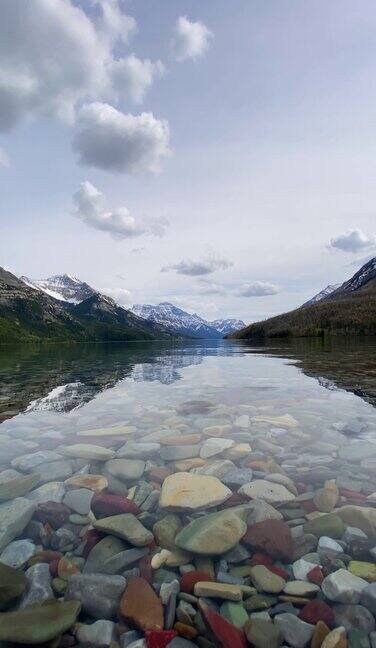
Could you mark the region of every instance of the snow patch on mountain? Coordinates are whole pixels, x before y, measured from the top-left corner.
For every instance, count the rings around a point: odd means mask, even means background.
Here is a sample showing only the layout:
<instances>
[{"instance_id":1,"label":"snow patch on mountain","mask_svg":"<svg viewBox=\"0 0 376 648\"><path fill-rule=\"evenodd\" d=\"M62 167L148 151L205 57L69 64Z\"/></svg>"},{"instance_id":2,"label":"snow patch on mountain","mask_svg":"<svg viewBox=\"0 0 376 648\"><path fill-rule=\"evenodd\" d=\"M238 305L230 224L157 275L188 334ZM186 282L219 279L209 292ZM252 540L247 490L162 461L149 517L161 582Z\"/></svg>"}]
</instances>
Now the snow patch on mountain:
<instances>
[{"instance_id":1,"label":"snow patch on mountain","mask_svg":"<svg viewBox=\"0 0 376 648\"><path fill-rule=\"evenodd\" d=\"M96 291L86 283L71 275L67 274L60 275L55 275L43 280L33 280L25 276L19 277L23 282L30 287L44 292L50 296L60 301L64 301L74 304L78 304L89 297L96 293Z\"/></svg>"},{"instance_id":2,"label":"snow patch on mountain","mask_svg":"<svg viewBox=\"0 0 376 648\"><path fill-rule=\"evenodd\" d=\"M341 284L330 284L325 288L315 295L309 300L302 305L302 307L309 306L314 304L320 301L325 298L339 288Z\"/></svg>"}]
</instances>

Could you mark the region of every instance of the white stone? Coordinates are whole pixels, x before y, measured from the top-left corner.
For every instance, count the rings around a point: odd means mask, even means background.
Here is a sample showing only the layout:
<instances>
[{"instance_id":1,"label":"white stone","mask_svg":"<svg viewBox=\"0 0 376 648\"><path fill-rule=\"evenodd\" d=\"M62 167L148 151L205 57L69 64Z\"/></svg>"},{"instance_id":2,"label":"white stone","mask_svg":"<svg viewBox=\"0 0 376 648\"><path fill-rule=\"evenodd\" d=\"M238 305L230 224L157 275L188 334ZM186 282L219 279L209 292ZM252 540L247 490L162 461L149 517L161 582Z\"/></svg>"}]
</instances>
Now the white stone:
<instances>
[{"instance_id":1,"label":"white stone","mask_svg":"<svg viewBox=\"0 0 376 648\"><path fill-rule=\"evenodd\" d=\"M36 546L30 540L24 539L19 540L15 540L8 545L0 555L0 562L6 565L17 569L24 566L31 557L35 555L36 551Z\"/></svg>"},{"instance_id":2,"label":"white stone","mask_svg":"<svg viewBox=\"0 0 376 648\"><path fill-rule=\"evenodd\" d=\"M0 551L2 552L9 543L15 538L21 534L31 519L35 509L35 505L27 499L22 497L18 497L11 501L1 504L0 505Z\"/></svg>"},{"instance_id":3,"label":"white stone","mask_svg":"<svg viewBox=\"0 0 376 648\"><path fill-rule=\"evenodd\" d=\"M292 566L293 572L295 579L305 581L307 580L307 575L313 568L317 566L317 563L312 563L307 561L302 558L294 562Z\"/></svg>"},{"instance_id":4,"label":"white stone","mask_svg":"<svg viewBox=\"0 0 376 648\"><path fill-rule=\"evenodd\" d=\"M329 600L340 603L354 604L358 604L363 590L368 585L367 581L352 574L345 569L339 569L326 577L322 583L321 587L324 594Z\"/></svg>"},{"instance_id":5,"label":"white stone","mask_svg":"<svg viewBox=\"0 0 376 648\"><path fill-rule=\"evenodd\" d=\"M252 499L261 499L271 504L276 503L282 503L295 500L295 495L284 486L280 484L275 484L266 480L255 480L247 484L242 485L238 492Z\"/></svg>"},{"instance_id":6,"label":"white stone","mask_svg":"<svg viewBox=\"0 0 376 648\"><path fill-rule=\"evenodd\" d=\"M341 545L333 539L329 537L325 536L321 536L318 543L318 550L322 549L323 550L329 550L334 551L339 553L343 552L343 549Z\"/></svg>"},{"instance_id":7,"label":"white stone","mask_svg":"<svg viewBox=\"0 0 376 648\"><path fill-rule=\"evenodd\" d=\"M60 453L64 455L69 457L86 459L88 460L107 461L115 457L115 451L99 446L91 444L73 444L75 445L64 446L60 446L58 449Z\"/></svg>"},{"instance_id":8,"label":"white stone","mask_svg":"<svg viewBox=\"0 0 376 648\"><path fill-rule=\"evenodd\" d=\"M234 424L237 427L244 429L249 429L250 427L250 419L249 415L245 414L240 416L235 419Z\"/></svg>"},{"instance_id":9,"label":"white stone","mask_svg":"<svg viewBox=\"0 0 376 648\"><path fill-rule=\"evenodd\" d=\"M88 625L81 625L77 632L77 637L80 643L92 646L96 648L106 648L110 646L111 642L115 640L115 623L109 620L102 619L96 621L92 624Z\"/></svg>"},{"instance_id":10,"label":"white stone","mask_svg":"<svg viewBox=\"0 0 376 648\"><path fill-rule=\"evenodd\" d=\"M204 459L214 456L221 453L235 445L234 440L223 438L212 437L206 440L205 440L200 450L200 457Z\"/></svg>"}]
</instances>

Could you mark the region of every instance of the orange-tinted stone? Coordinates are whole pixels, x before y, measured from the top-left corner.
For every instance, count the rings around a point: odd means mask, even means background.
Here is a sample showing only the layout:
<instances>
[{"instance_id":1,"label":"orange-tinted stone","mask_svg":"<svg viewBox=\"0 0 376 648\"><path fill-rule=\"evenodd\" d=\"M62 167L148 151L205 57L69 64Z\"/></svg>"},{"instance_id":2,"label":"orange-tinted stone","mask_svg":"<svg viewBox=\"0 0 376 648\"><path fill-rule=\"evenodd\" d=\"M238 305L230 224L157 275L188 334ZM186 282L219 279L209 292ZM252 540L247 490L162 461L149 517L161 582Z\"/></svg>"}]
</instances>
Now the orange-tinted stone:
<instances>
[{"instance_id":1,"label":"orange-tinted stone","mask_svg":"<svg viewBox=\"0 0 376 648\"><path fill-rule=\"evenodd\" d=\"M67 581L74 574L80 572L77 566L67 558L64 556L59 560L57 569L58 575L62 579Z\"/></svg>"},{"instance_id":2,"label":"orange-tinted stone","mask_svg":"<svg viewBox=\"0 0 376 648\"><path fill-rule=\"evenodd\" d=\"M30 566L39 563L50 563L54 561L59 561L63 555L61 552L52 550L42 550L29 559L28 564Z\"/></svg>"},{"instance_id":3,"label":"orange-tinted stone","mask_svg":"<svg viewBox=\"0 0 376 648\"><path fill-rule=\"evenodd\" d=\"M171 435L164 437L160 440L160 445L193 445L199 443L201 439L201 434L190 434L188 435Z\"/></svg>"},{"instance_id":4,"label":"orange-tinted stone","mask_svg":"<svg viewBox=\"0 0 376 648\"><path fill-rule=\"evenodd\" d=\"M198 630L192 626L181 622L176 622L174 626L174 630L178 633L178 635L188 640L192 640L196 638L198 635Z\"/></svg>"},{"instance_id":5,"label":"orange-tinted stone","mask_svg":"<svg viewBox=\"0 0 376 648\"><path fill-rule=\"evenodd\" d=\"M121 617L125 622L138 629L144 632L148 630L162 630L164 625L163 618L163 608L162 603L149 583L143 578L136 576L130 578L124 593L121 599L119 612Z\"/></svg>"},{"instance_id":6,"label":"orange-tinted stone","mask_svg":"<svg viewBox=\"0 0 376 648\"><path fill-rule=\"evenodd\" d=\"M323 621L319 621L315 626L312 637L311 642L311 648L320 648L325 638L330 632L329 628Z\"/></svg>"}]
</instances>

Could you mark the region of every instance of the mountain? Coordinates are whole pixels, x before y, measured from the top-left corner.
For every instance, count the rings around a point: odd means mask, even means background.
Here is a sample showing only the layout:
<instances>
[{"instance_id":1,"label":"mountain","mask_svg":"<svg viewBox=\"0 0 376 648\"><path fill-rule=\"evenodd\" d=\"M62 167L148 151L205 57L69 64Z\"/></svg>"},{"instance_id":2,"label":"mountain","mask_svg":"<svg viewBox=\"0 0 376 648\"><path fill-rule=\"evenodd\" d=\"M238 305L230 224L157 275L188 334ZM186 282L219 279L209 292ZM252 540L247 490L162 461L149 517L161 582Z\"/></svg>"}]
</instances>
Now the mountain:
<instances>
[{"instance_id":1,"label":"mountain","mask_svg":"<svg viewBox=\"0 0 376 648\"><path fill-rule=\"evenodd\" d=\"M0 267L0 342L43 341L112 341L138 340L171 339L172 333L154 323L146 321L119 306L111 299L96 293L76 305L52 297L41 290L32 288L12 274Z\"/></svg>"},{"instance_id":2,"label":"mountain","mask_svg":"<svg viewBox=\"0 0 376 648\"><path fill-rule=\"evenodd\" d=\"M244 328L245 324L242 320L238 319L218 319L210 322L210 325L214 328L223 336L228 335L237 331Z\"/></svg>"},{"instance_id":3,"label":"mountain","mask_svg":"<svg viewBox=\"0 0 376 648\"><path fill-rule=\"evenodd\" d=\"M320 301L326 297L331 294L341 286L341 284L329 284L328 286L315 295L309 300L302 305L302 307L305 307L316 303Z\"/></svg>"},{"instance_id":4,"label":"mountain","mask_svg":"<svg viewBox=\"0 0 376 648\"><path fill-rule=\"evenodd\" d=\"M182 335L194 338L217 338L221 338L226 334L244 326L244 323L239 320L216 320L213 322L207 321L196 314L191 314L179 308L168 302L163 302L157 305L134 305L131 310L138 316L163 326Z\"/></svg>"},{"instance_id":5,"label":"mountain","mask_svg":"<svg viewBox=\"0 0 376 648\"><path fill-rule=\"evenodd\" d=\"M62 301L77 304L91 296L97 292L90 286L86 283L81 281L75 277L67 274L63 274L61 275L54 275L44 280L32 280L25 276L20 277L21 281L30 287L44 292L50 296Z\"/></svg>"},{"instance_id":6,"label":"mountain","mask_svg":"<svg viewBox=\"0 0 376 648\"><path fill-rule=\"evenodd\" d=\"M360 268L352 277L330 293L315 303L303 306L287 313L260 322L254 323L231 335L230 338L241 339L279 337L302 337L328 335L376 335L376 256Z\"/></svg>"}]
</instances>

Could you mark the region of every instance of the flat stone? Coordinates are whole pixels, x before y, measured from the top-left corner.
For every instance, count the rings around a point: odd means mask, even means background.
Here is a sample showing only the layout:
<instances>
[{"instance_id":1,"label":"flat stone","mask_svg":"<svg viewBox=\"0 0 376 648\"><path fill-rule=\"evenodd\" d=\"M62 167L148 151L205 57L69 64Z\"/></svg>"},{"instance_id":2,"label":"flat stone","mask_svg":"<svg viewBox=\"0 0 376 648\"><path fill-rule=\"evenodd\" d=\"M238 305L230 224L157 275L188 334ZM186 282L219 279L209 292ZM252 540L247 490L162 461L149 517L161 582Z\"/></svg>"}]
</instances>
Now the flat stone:
<instances>
[{"instance_id":1,"label":"flat stone","mask_svg":"<svg viewBox=\"0 0 376 648\"><path fill-rule=\"evenodd\" d=\"M220 459L197 468L193 468L192 471L195 474L210 475L222 479L223 475L227 473L231 469L235 467L233 462L227 459ZM205 460L200 459L201 462Z\"/></svg>"},{"instance_id":2,"label":"flat stone","mask_svg":"<svg viewBox=\"0 0 376 648\"><path fill-rule=\"evenodd\" d=\"M162 630L164 625L163 616L163 607L161 601L147 581L139 577L132 577L129 581L120 603L119 613L122 619L128 624L144 632L150 630L158 629Z\"/></svg>"},{"instance_id":3,"label":"flat stone","mask_svg":"<svg viewBox=\"0 0 376 648\"><path fill-rule=\"evenodd\" d=\"M39 483L39 474L33 474L24 476L18 475L15 470L9 475L9 479L3 474L11 471L5 471L0 474L0 502L8 501L25 495ZM16 473L15 477L11 474Z\"/></svg>"},{"instance_id":4,"label":"flat stone","mask_svg":"<svg viewBox=\"0 0 376 648\"><path fill-rule=\"evenodd\" d=\"M63 482L51 482L42 485L34 490L28 493L27 498L28 500L37 504L53 501L56 502L61 502L64 496L65 492L65 487Z\"/></svg>"},{"instance_id":5,"label":"flat stone","mask_svg":"<svg viewBox=\"0 0 376 648\"><path fill-rule=\"evenodd\" d=\"M79 488L89 489L95 493L100 493L108 487L108 482L106 478L102 475L88 474L77 474L79 475L74 475L65 481L65 485L68 490Z\"/></svg>"},{"instance_id":6,"label":"flat stone","mask_svg":"<svg viewBox=\"0 0 376 648\"><path fill-rule=\"evenodd\" d=\"M240 468L235 467L235 468L230 470L223 476L222 481L225 485L237 487L235 486L241 486L252 481L253 473L252 469L248 468Z\"/></svg>"},{"instance_id":7,"label":"flat stone","mask_svg":"<svg viewBox=\"0 0 376 648\"><path fill-rule=\"evenodd\" d=\"M270 621L259 618L252 618L246 622L244 628L247 638L251 645L257 648L277 648L283 644L283 637L280 628Z\"/></svg>"},{"instance_id":8,"label":"flat stone","mask_svg":"<svg viewBox=\"0 0 376 648\"><path fill-rule=\"evenodd\" d=\"M74 458L78 458L96 461L107 461L112 459L116 456L114 451L97 445L80 443L81 444L76 444L64 446L60 446L58 449L60 453L66 456Z\"/></svg>"},{"instance_id":9,"label":"flat stone","mask_svg":"<svg viewBox=\"0 0 376 648\"><path fill-rule=\"evenodd\" d=\"M286 584L285 580L280 576L272 572L263 565L256 565L251 568L250 572L250 576L253 583L256 587L258 591L274 594L275 593L280 593L284 588Z\"/></svg>"},{"instance_id":10,"label":"flat stone","mask_svg":"<svg viewBox=\"0 0 376 648\"><path fill-rule=\"evenodd\" d=\"M234 440L218 437L211 437L206 439L202 445L200 451L200 457L204 459L220 454L234 446L235 444Z\"/></svg>"},{"instance_id":11,"label":"flat stone","mask_svg":"<svg viewBox=\"0 0 376 648\"><path fill-rule=\"evenodd\" d=\"M114 617L119 607L121 597L126 586L126 579L119 575L111 576L100 574L75 574L69 579L67 589L65 595L65 600L71 600L80 601L85 612L95 619L110 619Z\"/></svg>"},{"instance_id":12,"label":"flat stone","mask_svg":"<svg viewBox=\"0 0 376 648\"><path fill-rule=\"evenodd\" d=\"M27 584L27 580L23 572L19 571L0 562L0 610L6 609L10 606L15 604L25 591Z\"/></svg>"},{"instance_id":13,"label":"flat stone","mask_svg":"<svg viewBox=\"0 0 376 648\"><path fill-rule=\"evenodd\" d=\"M147 459L152 457L158 453L160 449L160 443L146 443L129 441L117 450L116 454L118 458L127 458L132 459L136 458L143 459Z\"/></svg>"},{"instance_id":14,"label":"flat stone","mask_svg":"<svg viewBox=\"0 0 376 648\"><path fill-rule=\"evenodd\" d=\"M106 462L105 467L108 472L114 477L123 481L135 481L141 478L145 469L145 461L138 459L125 459L117 458Z\"/></svg>"},{"instance_id":15,"label":"flat stone","mask_svg":"<svg viewBox=\"0 0 376 648\"><path fill-rule=\"evenodd\" d=\"M127 549L128 545L124 541L119 538L109 535L97 542L93 547L89 553L83 569L84 573L99 573L106 562L123 551Z\"/></svg>"},{"instance_id":16,"label":"flat stone","mask_svg":"<svg viewBox=\"0 0 376 648\"><path fill-rule=\"evenodd\" d=\"M34 543L26 539L21 540L15 540L8 545L0 555L0 562L3 564L16 569L23 567L27 562L36 552L36 547Z\"/></svg>"},{"instance_id":17,"label":"flat stone","mask_svg":"<svg viewBox=\"0 0 376 648\"><path fill-rule=\"evenodd\" d=\"M284 589L284 593L290 596L305 597L313 596L315 594L320 591L320 587L312 583L297 580L295 581L290 581L285 585Z\"/></svg>"},{"instance_id":18,"label":"flat stone","mask_svg":"<svg viewBox=\"0 0 376 648\"><path fill-rule=\"evenodd\" d=\"M197 475L186 472L180 472L169 476L164 480L161 491L159 502L160 508L171 510L187 512L197 511L219 505L228 499L232 495L232 491L221 483L221 481L215 477L204 475Z\"/></svg>"},{"instance_id":19,"label":"flat stone","mask_svg":"<svg viewBox=\"0 0 376 648\"><path fill-rule=\"evenodd\" d=\"M16 458L12 460L12 466L24 472L30 472L36 467L46 462L52 462L56 461L61 460L61 455L55 451L49 450L41 450L34 453L26 454Z\"/></svg>"},{"instance_id":20,"label":"flat stone","mask_svg":"<svg viewBox=\"0 0 376 648\"><path fill-rule=\"evenodd\" d=\"M80 603L76 601L63 602L57 601L49 601L48 603L21 610L5 613L0 615L0 641L9 642L13 642L19 644L43 644L59 636L73 626L80 611Z\"/></svg>"},{"instance_id":21,"label":"flat stone","mask_svg":"<svg viewBox=\"0 0 376 648\"><path fill-rule=\"evenodd\" d=\"M137 428L134 426L115 426L108 428L99 428L93 429L79 430L77 433L78 436L86 437L120 437L124 436L127 437L132 435L136 432Z\"/></svg>"},{"instance_id":22,"label":"flat stone","mask_svg":"<svg viewBox=\"0 0 376 648\"><path fill-rule=\"evenodd\" d=\"M194 595L198 597L215 598L233 601L242 601L243 595L241 588L235 585L223 583L206 581L199 581L194 586Z\"/></svg>"},{"instance_id":23,"label":"flat stone","mask_svg":"<svg viewBox=\"0 0 376 648\"><path fill-rule=\"evenodd\" d=\"M298 618L293 614L287 613L276 615L274 621L276 626L278 627L282 634L284 641L294 648L303 648L310 642L314 630L314 626L306 623Z\"/></svg>"},{"instance_id":24,"label":"flat stone","mask_svg":"<svg viewBox=\"0 0 376 648\"><path fill-rule=\"evenodd\" d=\"M90 625L80 625L77 632L77 638L80 643L85 644L99 648L109 648L112 641L115 641L115 623L108 620L101 619L96 621Z\"/></svg>"},{"instance_id":25,"label":"flat stone","mask_svg":"<svg viewBox=\"0 0 376 648\"><path fill-rule=\"evenodd\" d=\"M340 516L334 513L320 516L305 523L304 528L303 526L304 533L315 535L316 537L327 536L331 538L341 538L345 531L345 525Z\"/></svg>"},{"instance_id":26,"label":"flat stone","mask_svg":"<svg viewBox=\"0 0 376 648\"><path fill-rule=\"evenodd\" d=\"M121 538L126 540L131 544L138 547L142 547L147 545L153 541L154 537L152 533L142 525L140 521L132 514L121 514L119 515L111 516L94 522L94 527L99 530Z\"/></svg>"},{"instance_id":27,"label":"flat stone","mask_svg":"<svg viewBox=\"0 0 376 648\"><path fill-rule=\"evenodd\" d=\"M31 519L35 509L35 505L27 499L22 497L18 497L11 501L0 504L0 551L2 552L12 540L21 534Z\"/></svg>"},{"instance_id":28,"label":"flat stone","mask_svg":"<svg viewBox=\"0 0 376 648\"><path fill-rule=\"evenodd\" d=\"M144 556L148 555L149 551L147 548L133 548L120 552L114 556L107 559L100 567L98 571L105 574L121 574L128 567L133 564L137 562Z\"/></svg>"},{"instance_id":29,"label":"flat stone","mask_svg":"<svg viewBox=\"0 0 376 648\"><path fill-rule=\"evenodd\" d=\"M36 469L38 475L40 476L39 483L42 484L48 483L52 481L64 481L71 476L73 472L72 463L73 460L65 459L62 458L60 461L56 461L42 464L38 465Z\"/></svg>"},{"instance_id":30,"label":"flat stone","mask_svg":"<svg viewBox=\"0 0 376 648\"><path fill-rule=\"evenodd\" d=\"M183 460L199 456L201 445L199 444L194 444L192 445L188 445L166 446L162 446L160 450L160 454L161 458L165 461L170 461Z\"/></svg>"},{"instance_id":31,"label":"flat stone","mask_svg":"<svg viewBox=\"0 0 376 648\"><path fill-rule=\"evenodd\" d=\"M353 575L345 569L338 569L338 570L328 575L322 583L322 590L325 596L330 600L336 602L354 604L358 603L360 599L362 591L366 588L368 584L365 580Z\"/></svg>"},{"instance_id":32,"label":"flat stone","mask_svg":"<svg viewBox=\"0 0 376 648\"><path fill-rule=\"evenodd\" d=\"M212 608L203 602L200 602L199 609L205 623L213 634L218 644L223 648L247 648L248 644L243 630L236 627Z\"/></svg>"},{"instance_id":33,"label":"flat stone","mask_svg":"<svg viewBox=\"0 0 376 648\"><path fill-rule=\"evenodd\" d=\"M172 550L176 549L175 542L175 537L182 527L183 523L180 517L177 514L171 513L165 516L154 524L153 529L153 534L156 542L160 547Z\"/></svg>"},{"instance_id":34,"label":"flat stone","mask_svg":"<svg viewBox=\"0 0 376 648\"><path fill-rule=\"evenodd\" d=\"M86 515L90 512L91 508L91 503L93 496L93 492L88 489L82 488L75 490L71 490L66 493L63 499L63 503L67 506L73 511L82 515Z\"/></svg>"},{"instance_id":35,"label":"flat stone","mask_svg":"<svg viewBox=\"0 0 376 648\"><path fill-rule=\"evenodd\" d=\"M251 482L251 483L242 485L238 492L252 499L261 499L270 504L287 502L295 500L295 495L289 491L286 487L280 484L275 484L266 480L262 480L258 479Z\"/></svg>"},{"instance_id":36,"label":"flat stone","mask_svg":"<svg viewBox=\"0 0 376 648\"><path fill-rule=\"evenodd\" d=\"M22 609L34 604L55 599L51 586L52 578L50 572L48 563L37 563L29 568L25 573L25 576L28 582L28 588L22 599L19 607Z\"/></svg>"},{"instance_id":37,"label":"flat stone","mask_svg":"<svg viewBox=\"0 0 376 648\"><path fill-rule=\"evenodd\" d=\"M247 528L243 518L246 512L235 507L226 509L216 513L212 513L191 522L176 534L175 541L176 545L182 549L194 553L206 555L215 555L222 554L228 551L238 543L245 533Z\"/></svg>"}]
</instances>

